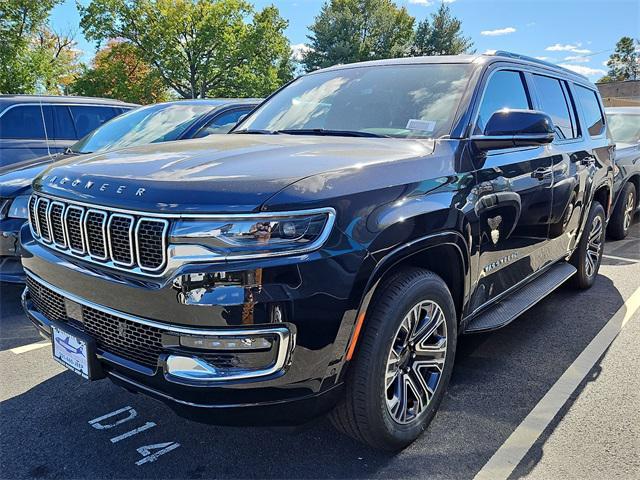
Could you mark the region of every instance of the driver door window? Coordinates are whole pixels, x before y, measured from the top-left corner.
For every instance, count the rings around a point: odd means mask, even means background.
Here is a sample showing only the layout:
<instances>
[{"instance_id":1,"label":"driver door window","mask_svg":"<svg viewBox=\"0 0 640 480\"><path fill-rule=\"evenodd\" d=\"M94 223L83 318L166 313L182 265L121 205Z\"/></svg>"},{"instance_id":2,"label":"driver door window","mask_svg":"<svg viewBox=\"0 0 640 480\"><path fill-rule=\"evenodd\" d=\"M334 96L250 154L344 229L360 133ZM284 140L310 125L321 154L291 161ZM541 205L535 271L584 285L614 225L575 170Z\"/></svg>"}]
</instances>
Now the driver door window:
<instances>
[{"instance_id":1,"label":"driver door window","mask_svg":"<svg viewBox=\"0 0 640 480\"><path fill-rule=\"evenodd\" d=\"M483 134L487 123L492 115L497 111L503 109L520 109L531 110L531 103L526 91L522 74L515 71L502 70L494 73L490 78L486 87L479 110L476 126L475 134Z\"/></svg>"}]
</instances>

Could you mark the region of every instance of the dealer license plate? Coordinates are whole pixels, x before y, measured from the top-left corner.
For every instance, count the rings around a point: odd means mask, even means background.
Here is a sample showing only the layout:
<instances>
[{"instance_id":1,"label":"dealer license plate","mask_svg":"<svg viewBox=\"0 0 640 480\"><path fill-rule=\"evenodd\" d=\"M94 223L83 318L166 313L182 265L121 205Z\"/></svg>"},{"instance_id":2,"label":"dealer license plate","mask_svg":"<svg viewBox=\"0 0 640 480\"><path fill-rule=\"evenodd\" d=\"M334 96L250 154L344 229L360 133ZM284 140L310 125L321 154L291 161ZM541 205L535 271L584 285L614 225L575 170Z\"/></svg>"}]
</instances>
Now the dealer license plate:
<instances>
[{"instance_id":1,"label":"dealer license plate","mask_svg":"<svg viewBox=\"0 0 640 480\"><path fill-rule=\"evenodd\" d=\"M52 335L53 353L54 359L64 366L80 375L86 379L90 379L89 362L89 355L87 342L55 326L52 326Z\"/></svg>"}]
</instances>

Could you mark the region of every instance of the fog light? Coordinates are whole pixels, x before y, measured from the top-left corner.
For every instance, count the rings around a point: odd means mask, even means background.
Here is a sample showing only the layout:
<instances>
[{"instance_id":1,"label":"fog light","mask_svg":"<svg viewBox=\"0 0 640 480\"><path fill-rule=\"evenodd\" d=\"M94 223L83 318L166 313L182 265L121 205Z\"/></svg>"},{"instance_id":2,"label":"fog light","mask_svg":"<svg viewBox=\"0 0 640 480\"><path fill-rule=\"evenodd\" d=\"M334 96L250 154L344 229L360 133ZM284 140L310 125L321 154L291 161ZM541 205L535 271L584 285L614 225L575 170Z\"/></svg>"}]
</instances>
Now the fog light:
<instances>
[{"instance_id":1,"label":"fog light","mask_svg":"<svg viewBox=\"0 0 640 480\"><path fill-rule=\"evenodd\" d=\"M235 337L229 336L220 337L188 336L180 336L180 345L186 347L196 349L224 351L245 351L266 350L272 348L276 340L275 336L239 336Z\"/></svg>"}]
</instances>

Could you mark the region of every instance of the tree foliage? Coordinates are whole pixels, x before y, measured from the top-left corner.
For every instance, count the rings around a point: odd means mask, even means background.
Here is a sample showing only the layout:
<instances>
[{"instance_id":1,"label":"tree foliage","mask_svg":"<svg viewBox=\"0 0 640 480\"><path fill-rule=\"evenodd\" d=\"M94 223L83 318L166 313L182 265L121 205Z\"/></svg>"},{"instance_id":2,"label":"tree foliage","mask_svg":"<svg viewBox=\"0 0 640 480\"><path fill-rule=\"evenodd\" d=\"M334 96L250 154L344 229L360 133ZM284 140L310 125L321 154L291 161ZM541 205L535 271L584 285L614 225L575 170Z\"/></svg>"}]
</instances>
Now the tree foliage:
<instances>
[{"instance_id":1,"label":"tree foliage","mask_svg":"<svg viewBox=\"0 0 640 480\"><path fill-rule=\"evenodd\" d=\"M64 94L69 93L69 87L81 69L80 53L77 49L73 33L65 34L59 33L45 26L41 28L33 38L30 57L32 68L37 72L37 86L40 91L51 94Z\"/></svg>"},{"instance_id":2,"label":"tree foliage","mask_svg":"<svg viewBox=\"0 0 640 480\"><path fill-rule=\"evenodd\" d=\"M406 56L410 49L413 32L414 19L404 7L399 7L391 0L331 0L326 2L310 27L311 33L308 37L310 50L303 55L302 61L307 72L337 64L379 59Z\"/></svg>"},{"instance_id":3,"label":"tree foliage","mask_svg":"<svg viewBox=\"0 0 640 480\"><path fill-rule=\"evenodd\" d=\"M71 86L72 93L79 95L103 97L117 99L133 103L148 104L169 100L169 93L158 72L145 61L141 57L136 47L128 42L110 40L107 45L96 53L90 68L84 67L82 72Z\"/></svg>"},{"instance_id":4,"label":"tree foliage","mask_svg":"<svg viewBox=\"0 0 640 480\"><path fill-rule=\"evenodd\" d=\"M462 28L461 21L452 15L449 6L443 2L437 12L432 14L431 21L425 19L417 25L414 42L411 50L413 55L417 56L446 55L455 55L472 52L473 43L469 37L464 37L462 33Z\"/></svg>"},{"instance_id":5,"label":"tree foliage","mask_svg":"<svg viewBox=\"0 0 640 480\"><path fill-rule=\"evenodd\" d=\"M34 92L42 73L41 69L47 65L45 52L42 48L38 48L38 34L42 32L50 11L60 0L0 0L0 92L11 93L30 93Z\"/></svg>"},{"instance_id":6,"label":"tree foliage","mask_svg":"<svg viewBox=\"0 0 640 480\"><path fill-rule=\"evenodd\" d=\"M245 0L92 0L87 7L80 6L81 26L87 38L99 42L113 38L126 40L136 47L142 58L156 69L166 86L187 99L208 96L265 95L289 79L292 67L286 68L290 52L289 43L283 32L287 25L275 7L268 7L257 14Z\"/></svg>"},{"instance_id":7,"label":"tree foliage","mask_svg":"<svg viewBox=\"0 0 640 480\"><path fill-rule=\"evenodd\" d=\"M614 81L635 80L640 79L640 56L639 51L640 41L629 37L622 37L616 44L615 52L610 57L606 64L609 69L607 76L603 77L600 82Z\"/></svg>"}]
</instances>

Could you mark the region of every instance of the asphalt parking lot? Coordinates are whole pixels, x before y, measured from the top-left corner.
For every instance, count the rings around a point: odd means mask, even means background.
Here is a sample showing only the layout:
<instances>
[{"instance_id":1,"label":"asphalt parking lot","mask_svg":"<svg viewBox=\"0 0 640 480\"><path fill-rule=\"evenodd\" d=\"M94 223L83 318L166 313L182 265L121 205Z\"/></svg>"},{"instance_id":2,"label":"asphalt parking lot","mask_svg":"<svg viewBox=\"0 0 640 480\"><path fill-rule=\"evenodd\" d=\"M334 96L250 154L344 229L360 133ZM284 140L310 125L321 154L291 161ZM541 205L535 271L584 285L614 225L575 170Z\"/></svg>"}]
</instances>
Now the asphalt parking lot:
<instances>
[{"instance_id":1,"label":"asphalt parking lot","mask_svg":"<svg viewBox=\"0 0 640 480\"><path fill-rule=\"evenodd\" d=\"M640 226L637 222L627 240L608 243L597 283L590 291L578 293L564 286L507 327L494 333L464 337L460 340L453 378L444 401L429 430L412 446L396 455L378 453L336 433L324 418L295 431L261 428L208 427L181 419L160 403L122 390L106 380L89 383L52 361L50 349L22 314L19 303L20 288L4 285L0 291L0 478L472 478L480 472L487 478L497 478L485 464L497 453L511 448L506 442L569 368L581 362L576 360L614 315L625 319L626 325L600 358L560 410L556 413L526 455L511 468L511 478L638 478L640 474L640 310L625 315L626 303L640 285Z\"/></svg>"}]
</instances>

